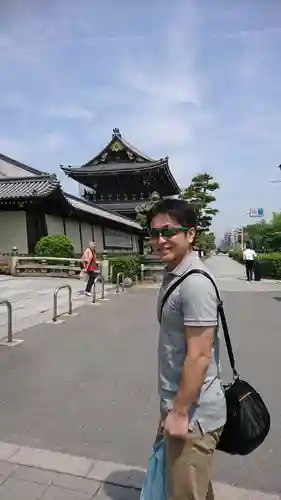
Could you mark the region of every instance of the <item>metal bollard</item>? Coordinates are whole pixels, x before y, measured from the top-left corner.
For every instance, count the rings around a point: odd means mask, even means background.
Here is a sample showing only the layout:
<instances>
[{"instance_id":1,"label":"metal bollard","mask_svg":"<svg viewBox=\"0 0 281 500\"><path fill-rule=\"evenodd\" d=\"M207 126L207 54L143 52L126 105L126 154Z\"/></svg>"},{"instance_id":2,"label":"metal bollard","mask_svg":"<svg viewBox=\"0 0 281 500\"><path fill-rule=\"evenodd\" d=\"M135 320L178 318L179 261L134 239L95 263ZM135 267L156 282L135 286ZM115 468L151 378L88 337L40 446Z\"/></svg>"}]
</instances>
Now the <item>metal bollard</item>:
<instances>
[{"instance_id":1,"label":"metal bollard","mask_svg":"<svg viewBox=\"0 0 281 500\"><path fill-rule=\"evenodd\" d=\"M92 291L92 303L96 303L96 284L100 282L102 286L101 297L101 299L104 299L105 297L105 287L104 278L100 275L95 278Z\"/></svg>"},{"instance_id":2,"label":"metal bollard","mask_svg":"<svg viewBox=\"0 0 281 500\"><path fill-rule=\"evenodd\" d=\"M119 293L120 286L121 284L122 292L124 292L124 273L121 273L121 272L117 274L116 289L116 293ZM122 281L120 284L120 280L122 276Z\"/></svg>"},{"instance_id":3,"label":"metal bollard","mask_svg":"<svg viewBox=\"0 0 281 500\"><path fill-rule=\"evenodd\" d=\"M53 303L53 319L52 317L53 322L56 322L57 320L58 315L57 312L57 304L58 292L62 289L68 289L69 295L69 303L68 314L71 315L72 313L72 289L70 285L62 285L54 290Z\"/></svg>"},{"instance_id":4,"label":"metal bollard","mask_svg":"<svg viewBox=\"0 0 281 500\"><path fill-rule=\"evenodd\" d=\"M12 307L11 302L7 300L2 300L4 301L0 301L0 305L6 305L7 309L8 323L8 334L7 338L9 344L10 343L12 342Z\"/></svg>"}]
</instances>

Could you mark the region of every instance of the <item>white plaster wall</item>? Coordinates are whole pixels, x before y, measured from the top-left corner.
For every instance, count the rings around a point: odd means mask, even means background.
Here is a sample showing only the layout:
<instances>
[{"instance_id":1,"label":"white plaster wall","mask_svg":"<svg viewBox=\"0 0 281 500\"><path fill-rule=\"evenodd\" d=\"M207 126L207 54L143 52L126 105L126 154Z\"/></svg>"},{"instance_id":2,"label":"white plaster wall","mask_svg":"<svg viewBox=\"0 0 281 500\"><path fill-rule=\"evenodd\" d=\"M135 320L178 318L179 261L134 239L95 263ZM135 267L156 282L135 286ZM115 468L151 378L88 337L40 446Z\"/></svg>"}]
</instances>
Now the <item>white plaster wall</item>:
<instances>
[{"instance_id":1,"label":"white plaster wall","mask_svg":"<svg viewBox=\"0 0 281 500\"><path fill-rule=\"evenodd\" d=\"M82 235L83 248L85 249L88 245L89 242L93 240L92 230L92 226L90 224L86 223L81 223Z\"/></svg>"},{"instance_id":2,"label":"white plaster wall","mask_svg":"<svg viewBox=\"0 0 281 500\"><path fill-rule=\"evenodd\" d=\"M28 254L27 239L26 212L22 211L0 211L0 253L11 253L12 246L16 246L21 254Z\"/></svg>"},{"instance_id":3,"label":"white plaster wall","mask_svg":"<svg viewBox=\"0 0 281 500\"><path fill-rule=\"evenodd\" d=\"M46 218L47 228L48 235L61 234L63 235L64 233L63 221L62 217L58 217L51 215L46 214Z\"/></svg>"},{"instance_id":4,"label":"white plaster wall","mask_svg":"<svg viewBox=\"0 0 281 500\"><path fill-rule=\"evenodd\" d=\"M133 252L138 252L138 236L136 235L132 235L133 245Z\"/></svg>"},{"instance_id":5,"label":"white plaster wall","mask_svg":"<svg viewBox=\"0 0 281 500\"><path fill-rule=\"evenodd\" d=\"M102 227L98 226L94 226L94 238L96 245L96 250L99 254L100 253L104 251L103 242L103 234Z\"/></svg>"},{"instance_id":6,"label":"white plaster wall","mask_svg":"<svg viewBox=\"0 0 281 500\"><path fill-rule=\"evenodd\" d=\"M71 240L74 246L74 250L76 254L81 254L82 250L81 249L80 237L79 228L79 224L76 220L70 219L65 219L66 225L66 233L67 235Z\"/></svg>"},{"instance_id":7,"label":"white plaster wall","mask_svg":"<svg viewBox=\"0 0 281 500\"><path fill-rule=\"evenodd\" d=\"M18 166L13 165L4 160L0 159L0 178L3 177L21 177L32 176L35 175L25 170Z\"/></svg>"}]
</instances>

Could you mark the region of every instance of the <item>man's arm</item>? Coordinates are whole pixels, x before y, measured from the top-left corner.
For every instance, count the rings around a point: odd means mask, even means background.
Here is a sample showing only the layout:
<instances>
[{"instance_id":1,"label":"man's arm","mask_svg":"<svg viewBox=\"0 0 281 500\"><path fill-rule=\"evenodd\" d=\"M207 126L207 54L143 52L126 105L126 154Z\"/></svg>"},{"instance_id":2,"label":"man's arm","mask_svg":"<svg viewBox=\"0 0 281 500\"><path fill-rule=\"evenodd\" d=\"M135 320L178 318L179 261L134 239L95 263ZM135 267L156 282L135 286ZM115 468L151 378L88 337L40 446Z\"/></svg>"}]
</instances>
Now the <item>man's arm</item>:
<instances>
[{"instance_id":1,"label":"man's arm","mask_svg":"<svg viewBox=\"0 0 281 500\"><path fill-rule=\"evenodd\" d=\"M181 300L181 308L184 320L186 342L187 344L187 355L184 364L179 389L174 401L174 411L178 413L187 414L191 407L195 405L198 399L212 355L212 350L214 333L214 329L217 324L217 299L214 287L210 281L203 276L197 275L192 275L182 285L180 294Z\"/></svg>"},{"instance_id":2,"label":"man's arm","mask_svg":"<svg viewBox=\"0 0 281 500\"><path fill-rule=\"evenodd\" d=\"M174 406L173 408L176 413L187 415L191 407L196 404L202 385L203 385L206 373L212 354L213 337L214 327L186 327L185 330L188 353L185 360L183 368L179 390L174 401Z\"/></svg>"}]
</instances>

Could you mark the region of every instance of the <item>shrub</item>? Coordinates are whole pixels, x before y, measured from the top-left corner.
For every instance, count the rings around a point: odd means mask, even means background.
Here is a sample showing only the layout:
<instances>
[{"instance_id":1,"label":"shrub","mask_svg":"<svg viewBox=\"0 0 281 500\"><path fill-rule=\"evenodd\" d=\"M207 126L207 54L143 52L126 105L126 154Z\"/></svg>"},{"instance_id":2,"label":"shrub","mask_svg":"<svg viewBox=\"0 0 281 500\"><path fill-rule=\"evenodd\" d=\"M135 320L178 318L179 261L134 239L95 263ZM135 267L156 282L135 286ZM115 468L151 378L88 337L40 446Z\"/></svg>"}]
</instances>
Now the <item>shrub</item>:
<instances>
[{"instance_id":1,"label":"shrub","mask_svg":"<svg viewBox=\"0 0 281 500\"><path fill-rule=\"evenodd\" d=\"M267 253L257 254L257 261L260 268L260 273L262 278L275 279L281 279L281 252L276 252L274 253ZM233 250L229 252L229 256L238 262L243 263L242 251Z\"/></svg>"},{"instance_id":2,"label":"shrub","mask_svg":"<svg viewBox=\"0 0 281 500\"><path fill-rule=\"evenodd\" d=\"M74 257L74 247L70 239L65 235L57 234L55 235L47 236L43 237L37 242L35 250L35 255L45 257L63 257L70 258Z\"/></svg>"},{"instance_id":3,"label":"shrub","mask_svg":"<svg viewBox=\"0 0 281 500\"><path fill-rule=\"evenodd\" d=\"M259 264L261 267L261 275L263 278L276 279L281 279L281 253L277 252L276 253L260 254L258 256L258 260Z\"/></svg>"},{"instance_id":4,"label":"shrub","mask_svg":"<svg viewBox=\"0 0 281 500\"><path fill-rule=\"evenodd\" d=\"M125 278L128 277L134 279L140 275L140 261L138 256L123 256L121 257L114 257L110 258L111 275L112 283L116 283L118 273L121 272L123 273Z\"/></svg>"},{"instance_id":5,"label":"shrub","mask_svg":"<svg viewBox=\"0 0 281 500\"><path fill-rule=\"evenodd\" d=\"M238 262L243 263L243 254L241 250L232 250L230 251L229 252L229 256Z\"/></svg>"}]
</instances>

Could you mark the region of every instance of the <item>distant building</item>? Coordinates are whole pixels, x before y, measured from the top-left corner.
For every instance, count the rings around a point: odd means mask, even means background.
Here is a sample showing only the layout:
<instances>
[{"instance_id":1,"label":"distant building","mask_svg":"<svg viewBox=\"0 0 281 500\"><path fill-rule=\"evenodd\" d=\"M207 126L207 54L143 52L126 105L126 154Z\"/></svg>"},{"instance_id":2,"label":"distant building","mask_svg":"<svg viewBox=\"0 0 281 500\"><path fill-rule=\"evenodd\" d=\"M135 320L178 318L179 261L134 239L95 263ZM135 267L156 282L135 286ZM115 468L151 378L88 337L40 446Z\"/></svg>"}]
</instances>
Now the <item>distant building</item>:
<instances>
[{"instance_id":1,"label":"distant building","mask_svg":"<svg viewBox=\"0 0 281 500\"><path fill-rule=\"evenodd\" d=\"M156 160L149 157L127 142L121 134L119 128L114 128L110 142L96 156L84 165L77 167L72 166L62 167L63 172L80 184L79 188L80 194L84 199L93 202L102 209L108 209L135 220L137 207L147 202L150 198L153 192L158 192L160 197L173 196L180 194L180 189L169 168L168 157Z\"/></svg>"},{"instance_id":2,"label":"distant building","mask_svg":"<svg viewBox=\"0 0 281 500\"><path fill-rule=\"evenodd\" d=\"M64 192L61 187L55 175L51 175L33 168L0 153L0 254L10 253L13 247L17 247L19 253L25 255L33 253L37 242L42 236L56 234L67 234L74 244L75 252L78 256L90 240L95 240L98 254L104 251L113 252L137 252L142 245L143 233L141 226L135 221L95 204Z\"/></svg>"}]
</instances>

